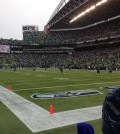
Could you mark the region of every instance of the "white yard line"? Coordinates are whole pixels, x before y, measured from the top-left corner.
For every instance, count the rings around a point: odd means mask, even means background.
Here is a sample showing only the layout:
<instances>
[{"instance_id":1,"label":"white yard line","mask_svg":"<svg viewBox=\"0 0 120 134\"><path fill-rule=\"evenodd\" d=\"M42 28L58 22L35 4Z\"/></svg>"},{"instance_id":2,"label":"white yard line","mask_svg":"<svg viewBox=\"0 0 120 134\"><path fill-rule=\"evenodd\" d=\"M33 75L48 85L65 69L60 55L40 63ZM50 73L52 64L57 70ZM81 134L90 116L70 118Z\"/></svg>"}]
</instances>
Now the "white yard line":
<instances>
[{"instance_id":1,"label":"white yard line","mask_svg":"<svg viewBox=\"0 0 120 134\"><path fill-rule=\"evenodd\" d=\"M79 122L83 122L88 121L99 119L101 118L102 110L102 106L89 107L87 108L72 110L63 112L55 113L51 115L50 116L49 112L40 107L33 103L21 97L13 92L9 91L5 88L1 86L0 87L0 101L2 101L17 117L33 132L37 132L51 129L56 128L73 124L75 124Z\"/></svg>"},{"instance_id":2,"label":"white yard line","mask_svg":"<svg viewBox=\"0 0 120 134\"><path fill-rule=\"evenodd\" d=\"M45 87L35 88L37 87L32 88L28 88L22 89L12 90L16 92L19 91L33 90L34 88L34 90L37 89L44 89L51 88L55 88L68 87L72 87L86 85L96 85L110 83L116 83L120 82L120 81L115 81L117 82L107 82L97 83L83 84L69 85L61 86L57 86Z\"/></svg>"},{"instance_id":3,"label":"white yard line","mask_svg":"<svg viewBox=\"0 0 120 134\"><path fill-rule=\"evenodd\" d=\"M36 82L32 83L32 82L25 83L13 84L14 85L39 85L43 83L43 84L46 83L56 83L67 82L65 80L63 81L59 81L57 78L56 81L48 82ZM86 79L82 80L67 80L71 82L71 81L75 81L73 82L78 81L84 81L88 80L86 81L91 80L93 79ZM49 80L50 80L50 79L49 78ZM58 80L58 81L57 82L57 80Z\"/></svg>"}]
</instances>

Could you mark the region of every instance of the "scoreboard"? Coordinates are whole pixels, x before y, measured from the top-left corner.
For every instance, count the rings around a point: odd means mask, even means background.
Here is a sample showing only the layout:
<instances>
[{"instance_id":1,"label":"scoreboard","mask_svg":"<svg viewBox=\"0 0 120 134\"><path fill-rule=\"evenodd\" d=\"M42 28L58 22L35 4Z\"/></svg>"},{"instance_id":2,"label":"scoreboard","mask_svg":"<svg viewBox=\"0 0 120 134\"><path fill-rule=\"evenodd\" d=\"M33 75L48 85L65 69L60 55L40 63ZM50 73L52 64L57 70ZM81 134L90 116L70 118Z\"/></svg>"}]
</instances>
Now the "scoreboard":
<instances>
[{"instance_id":1,"label":"scoreboard","mask_svg":"<svg viewBox=\"0 0 120 134\"><path fill-rule=\"evenodd\" d=\"M37 32L38 30L38 26L36 25L25 25L27 26L22 26L22 31L25 32Z\"/></svg>"},{"instance_id":2,"label":"scoreboard","mask_svg":"<svg viewBox=\"0 0 120 134\"><path fill-rule=\"evenodd\" d=\"M0 43L0 53L10 53L10 45L1 45Z\"/></svg>"}]
</instances>

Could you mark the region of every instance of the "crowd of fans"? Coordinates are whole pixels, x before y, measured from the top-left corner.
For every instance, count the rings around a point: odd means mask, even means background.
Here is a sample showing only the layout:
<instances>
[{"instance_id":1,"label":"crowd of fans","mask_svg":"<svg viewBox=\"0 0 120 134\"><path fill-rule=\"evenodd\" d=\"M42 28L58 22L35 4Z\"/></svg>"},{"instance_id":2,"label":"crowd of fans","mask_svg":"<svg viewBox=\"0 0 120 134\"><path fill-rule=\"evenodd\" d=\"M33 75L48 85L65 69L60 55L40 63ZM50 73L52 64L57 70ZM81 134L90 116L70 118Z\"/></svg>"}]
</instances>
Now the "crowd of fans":
<instances>
[{"instance_id":1,"label":"crowd of fans","mask_svg":"<svg viewBox=\"0 0 120 134\"><path fill-rule=\"evenodd\" d=\"M77 42L93 40L97 40L101 38L109 38L120 35L120 18L116 18L118 19L108 21L108 20L104 22L100 23L97 24L97 23L90 27L82 29L75 30L63 31L50 31L46 37L43 32L25 32L24 35L24 39L28 44L32 44L36 43L42 45L52 45L61 44L65 45L76 44Z\"/></svg>"},{"instance_id":2,"label":"crowd of fans","mask_svg":"<svg viewBox=\"0 0 120 134\"><path fill-rule=\"evenodd\" d=\"M1 38L0 40L0 44L3 45L24 45L26 43L22 40L13 40L12 38L10 39L5 39Z\"/></svg>"},{"instance_id":3,"label":"crowd of fans","mask_svg":"<svg viewBox=\"0 0 120 134\"><path fill-rule=\"evenodd\" d=\"M21 68L28 67L49 67L47 68L54 67L58 67L62 66L65 68L89 69L96 69L97 66L101 69L106 69L109 67L111 67L118 70L120 69L120 47L118 43L118 46L114 47L104 47L92 49L92 46L89 50L85 50L75 51L71 54L64 54L66 53L58 54L35 54L29 53L29 54L22 52L24 53L9 53L11 54L0 53L0 66L1 68L6 67L23 67ZM0 38L0 44L7 45L17 45L15 46L24 45L37 44L45 46L47 49L46 45L50 46L51 45L57 45L61 46L61 45L65 46L66 44L70 45L71 44L77 44L77 42L93 40L97 40L103 38L110 38L119 36L120 38L120 18L119 18L112 20L108 21L108 20L103 23L100 23L90 27L84 29L65 31L50 31L50 32L46 37L43 32L39 31L40 32L24 32L23 34L24 40L16 40L10 39L8 40Z\"/></svg>"},{"instance_id":4,"label":"crowd of fans","mask_svg":"<svg viewBox=\"0 0 120 134\"><path fill-rule=\"evenodd\" d=\"M120 47L119 45L115 47L102 48L98 48L87 50L76 51L71 54L24 54L26 53L18 54L0 54L0 68L8 66L11 67L23 68L28 67L39 67L43 68L46 67L48 68L53 67L58 68L62 66L65 68L82 69L96 69L96 67L99 67L101 69L106 69L110 67L111 67L115 70L119 70L120 68Z\"/></svg>"},{"instance_id":5,"label":"crowd of fans","mask_svg":"<svg viewBox=\"0 0 120 134\"><path fill-rule=\"evenodd\" d=\"M79 29L75 30L63 31L51 31L47 34L49 35L45 35L43 31L31 32L24 32L23 35L23 40L16 40L10 39L8 40L0 38L0 44L17 45L29 45L33 44L46 45L58 45L69 46L71 44L75 44L79 42L82 42L92 40L98 40L102 38L111 38L120 36L120 18L116 18L116 19L104 21L104 22L94 24L91 26L87 28Z\"/></svg>"}]
</instances>

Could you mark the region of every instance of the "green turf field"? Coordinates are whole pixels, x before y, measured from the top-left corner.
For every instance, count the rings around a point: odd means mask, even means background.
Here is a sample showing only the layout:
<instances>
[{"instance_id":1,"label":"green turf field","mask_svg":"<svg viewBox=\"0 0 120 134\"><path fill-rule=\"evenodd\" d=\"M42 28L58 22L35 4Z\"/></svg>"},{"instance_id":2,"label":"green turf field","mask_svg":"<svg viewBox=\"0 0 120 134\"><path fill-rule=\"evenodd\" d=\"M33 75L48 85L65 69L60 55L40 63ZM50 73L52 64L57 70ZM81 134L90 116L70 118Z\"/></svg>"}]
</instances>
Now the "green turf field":
<instances>
[{"instance_id":1,"label":"green turf field","mask_svg":"<svg viewBox=\"0 0 120 134\"><path fill-rule=\"evenodd\" d=\"M0 85L1 85L7 88L9 84L10 85L12 86L12 90L17 94L33 102L47 110L49 110L49 106L54 104L55 112L59 112L87 107L93 106L102 105L105 97L108 90L106 89L102 89L99 87L108 86L120 85L120 79L119 81L120 72L118 71L113 71L113 74L109 74L108 71L101 71L101 75L95 73L97 72L93 70L70 70L64 69L62 76L58 69L47 69L46 71L43 69L36 69L36 72L31 69L18 69L14 72L13 70L6 69L4 70L0 70ZM0 103L0 134L32 134L24 124L8 110L4 104ZM46 93L61 92L68 91L81 90L85 90L88 89L92 89L99 90L102 94L93 95L77 97L66 98L42 99L35 99L31 98L31 95L37 93ZM75 125L59 128L43 132L39 132L38 134L76 134L76 123ZM101 134L101 120L95 120L97 121L93 121L89 122L93 125L96 134Z\"/></svg>"}]
</instances>

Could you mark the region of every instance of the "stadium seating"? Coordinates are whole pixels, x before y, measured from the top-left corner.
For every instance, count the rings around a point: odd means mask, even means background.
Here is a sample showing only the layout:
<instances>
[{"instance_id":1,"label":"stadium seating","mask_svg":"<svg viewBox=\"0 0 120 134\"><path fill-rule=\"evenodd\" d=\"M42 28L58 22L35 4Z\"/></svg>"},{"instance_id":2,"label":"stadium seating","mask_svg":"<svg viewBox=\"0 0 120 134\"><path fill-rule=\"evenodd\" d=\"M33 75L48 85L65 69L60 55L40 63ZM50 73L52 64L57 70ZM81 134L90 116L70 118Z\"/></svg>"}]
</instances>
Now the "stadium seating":
<instances>
[{"instance_id":1,"label":"stadium seating","mask_svg":"<svg viewBox=\"0 0 120 134\"><path fill-rule=\"evenodd\" d=\"M97 65L98 67L99 65L100 69L104 69L104 70L111 66L115 71L116 69L119 70L120 68L120 46L115 46L117 47L111 47L105 48L103 47L90 50L86 50L76 51L71 55L67 54L29 54L24 53L20 54L0 54L0 66L2 67L6 65L12 66L21 67L43 67L47 66L48 68L51 67L59 67L63 64L64 68L68 68L70 67L74 69L95 69Z\"/></svg>"}]
</instances>

